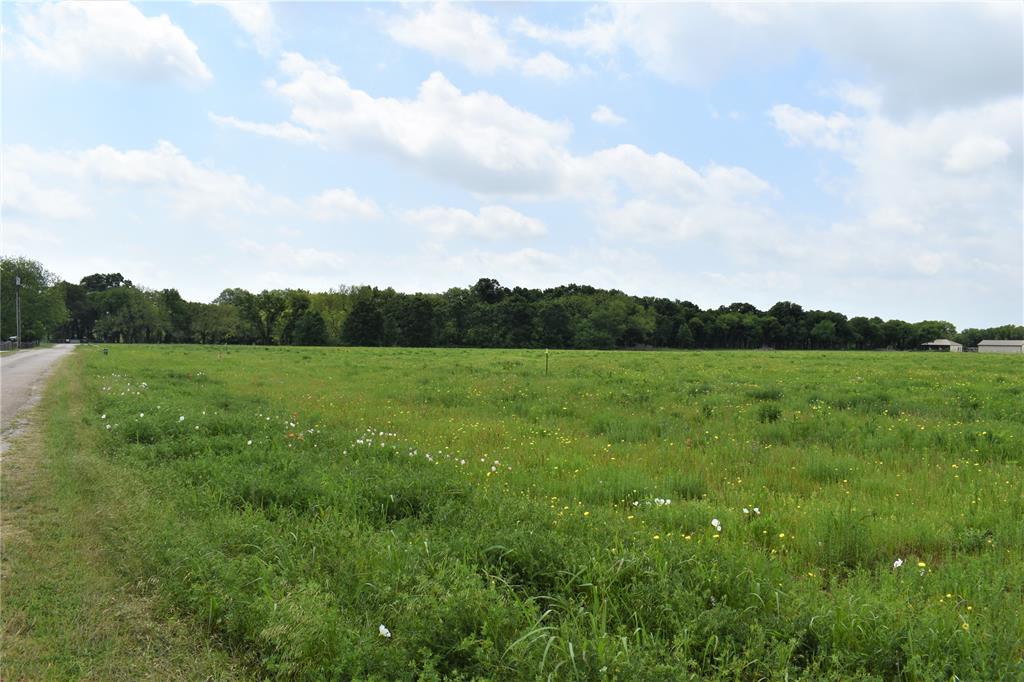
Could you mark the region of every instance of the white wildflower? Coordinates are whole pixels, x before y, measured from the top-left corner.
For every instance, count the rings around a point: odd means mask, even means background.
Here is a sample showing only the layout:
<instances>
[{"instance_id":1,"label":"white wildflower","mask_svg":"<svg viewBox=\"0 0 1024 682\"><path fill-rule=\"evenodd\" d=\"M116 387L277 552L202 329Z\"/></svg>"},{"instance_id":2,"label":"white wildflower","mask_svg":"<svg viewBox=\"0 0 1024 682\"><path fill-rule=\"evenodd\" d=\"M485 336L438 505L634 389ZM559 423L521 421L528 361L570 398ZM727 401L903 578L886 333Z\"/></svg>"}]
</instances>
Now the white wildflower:
<instances>
[{"instance_id":1,"label":"white wildflower","mask_svg":"<svg viewBox=\"0 0 1024 682\"><path fill-rule=\"evenodd\" d=\"M759 507L754 507L753 510L755 514L760 515L761 513Z\"/></svg>"},{"instance_id":2,"label":"white wildflower","mask_svg":"<svg viewBox=\"0 0 1024 682\"><path fill-rule=\"evenodd\" d=\"M893 570L897 569L902 566L904 562L901 558L897 558L893 563Z\"/></svg>"},{"instance_id":3,"label":"white wildflower","mask_svg":"<svg viewBox=\"0 0 1024 682\"><path fill-rule=\"evenodd\" d=\"M101 420L104 420L108 417L106 416L108 415L104 414L102 415L101 416Z\"/></svg>"},{"instance_id":4,"label":"white wildflower","mask_svg":"<svg viewBox=\"0 0 1024 682\"><path fill-rule=\"evenodd\" d=\"M717 530L715 531L721 532L722 528L720 521L716 518L712 518L711 525Z\"/></svg>"},{"instance_id":5,"label":"white wildflower","mask_svg":"<svg viewBox=\"0 0 1024 682\"><path fill-rule=\"evenodd\" d=\"M391 638L391 632L384 624L380 624L378 629L380 636L387 638Z\"/></svg>"},{"instance_id":6,"label":"white wildflower","mask_svg":"<svg viewBox=\"0 0 1024 682\"><path fill-rule=\"evenodd\" d=\"M741 511L745 514L749 514L750 512L750 510L749 509L744 507Z\"/></svg>"},{"instance_id":7,"label":"white wildflower","mask_svg":"<svg viewBox=\"0 0 1024 682\"><path fill-rule=\"evenodd\" d=\"M247 442L247 445L250 446L251 446L253 442L250 438Z\"/></svg>"},{"instance_id":8,"label":"white wildflower","mask_svg":"<svg viewBox=\"0 0 1024 682\"><path fill-rule=\"evenodd\" d=\"M182 415L183 416L179 416L179 422L181 422L185 421L185 417Z\"/></svg>"},{"instance_id":9,"label":"white wildflower","mask_svg":"<svg viewBox=\"0 0 1024 682\"><path fill-rule=\"evenodd\" d=\"M140 418L143 418L144 417L144 413L142 412L140 412L139 415Z\"/></svg>"}]
</instances>

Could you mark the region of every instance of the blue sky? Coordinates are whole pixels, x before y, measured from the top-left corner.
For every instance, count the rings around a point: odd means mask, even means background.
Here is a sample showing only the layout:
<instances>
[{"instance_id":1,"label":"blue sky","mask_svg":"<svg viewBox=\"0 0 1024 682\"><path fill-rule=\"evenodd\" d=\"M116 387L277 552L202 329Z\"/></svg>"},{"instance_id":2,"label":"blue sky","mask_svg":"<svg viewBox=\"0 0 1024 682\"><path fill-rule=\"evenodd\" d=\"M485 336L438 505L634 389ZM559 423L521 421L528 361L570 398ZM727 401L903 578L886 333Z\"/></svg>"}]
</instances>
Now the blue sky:
<instances>
[{"instance_id":1,"label":"blue sky","mask_svg":"<svg viewBox=\"0 0 1024 682\"><path fill-rule=\"evenodd\" d=\"M693 301L705 307L745 300L765 309L780 299L855 315L948 320L960 327L1024 322L1022 207L1022 12L1020 4L754 4L600 5L550 4L207 3L3 4L3 253L32 256L66 280L114 270L149 288L177 287L187 299L210 301L225 287L324 289L366 283L409 291L441 291L489 276L511 285L542 287L574 282Z\"/></svg>"}]
</instances>

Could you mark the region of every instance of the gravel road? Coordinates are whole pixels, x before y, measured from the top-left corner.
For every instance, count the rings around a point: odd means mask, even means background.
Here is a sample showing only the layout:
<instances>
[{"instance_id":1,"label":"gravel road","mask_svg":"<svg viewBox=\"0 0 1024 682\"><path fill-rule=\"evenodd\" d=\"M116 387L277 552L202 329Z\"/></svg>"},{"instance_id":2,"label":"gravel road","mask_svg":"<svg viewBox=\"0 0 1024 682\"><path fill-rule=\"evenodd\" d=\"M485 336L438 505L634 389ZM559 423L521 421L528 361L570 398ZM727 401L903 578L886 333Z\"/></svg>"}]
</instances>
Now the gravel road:
<instances>
[{"instance_id":1,"label":"gravel road","mask_svg":"<svg viewBox=\"0 0 1024 682\"><path fill-rule=\"evenodd\" d=\"M72 344L59 344L49 348L23 350L13 353L0 355L0 451L6 450L9 437L19 430L18 417L22 411L38 402L45 380L58 362L76 347Z\"/></svg>"}]
</instances>

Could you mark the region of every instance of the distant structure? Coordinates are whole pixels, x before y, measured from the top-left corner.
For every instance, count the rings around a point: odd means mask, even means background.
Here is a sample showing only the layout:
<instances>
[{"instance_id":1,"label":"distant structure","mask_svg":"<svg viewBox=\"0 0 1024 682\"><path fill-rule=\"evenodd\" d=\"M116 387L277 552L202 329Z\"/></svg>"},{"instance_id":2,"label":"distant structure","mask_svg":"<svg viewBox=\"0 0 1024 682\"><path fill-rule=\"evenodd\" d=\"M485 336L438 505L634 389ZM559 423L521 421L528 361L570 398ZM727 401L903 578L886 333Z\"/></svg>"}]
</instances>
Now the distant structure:
<instances>
[{"instance_id":1,"label":"distant structure","mask_svg":"<svg viewBox=\"0 0 1024 682\"><path fill-rule=\"evenodd\" d=\"M947 352L963 352L963 345L946 339L936 339L936 340L922 344L921 345L926 349L930 351Z\"/></svg>"},{"instance_id":2,"label":"distant structure","mask_svg":"<svg viewBox=\"0 0 1024 682\"><path fill-rule=\"evenodd\" d=\"M1024 353L1024 340L981 340L978 345L978 351L982 353Z\"/></svg>"}]
</instances>

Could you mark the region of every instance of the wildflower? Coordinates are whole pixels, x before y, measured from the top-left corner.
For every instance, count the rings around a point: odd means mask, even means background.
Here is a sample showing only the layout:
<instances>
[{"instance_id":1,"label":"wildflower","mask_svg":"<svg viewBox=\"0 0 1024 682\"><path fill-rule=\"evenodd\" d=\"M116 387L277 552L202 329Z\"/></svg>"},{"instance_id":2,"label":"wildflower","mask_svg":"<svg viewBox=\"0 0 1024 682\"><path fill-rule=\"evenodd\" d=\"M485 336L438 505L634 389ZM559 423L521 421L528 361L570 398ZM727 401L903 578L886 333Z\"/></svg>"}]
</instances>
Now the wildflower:
<instances>
[{"instance_id":1,"label":"wildflower","mask_svg":"<svg viewBox=\"0 0 1024 682\"><path fill-rule=\"evenodd\" d=\"M780 539L784 539L786 537L785 534L786 533L779 533L778 536Z\"/></svg>"},{"instance_id":2,"label":"wildflower","mask_svg":"<svg viewBox=\"0 0 1024 682\"><path fill-rule=\"evenodd\" d=\"M179 416L179 422L181 422L185 421L185 417L182 415L183 416Z\"/></svg>"},{"instance_id":3,"label":"wildflower","mask_svg":"<svg viewBox=\"0 0 1024 682\"><path fill-rule=\"evenodd\" d=\"M387 638L391 638L391 632L384 624L380 624L378 630L381 637Z\"/></svg>"},{"instance_id":4,"label":"wildflower","mask_svg":"<svg viewBox=\"0 0 1024 682\"><path fill-rule=\"evenodd\" d=\"M902 566L904 562L901 558L897 558L893 563L893 570L897 569Z\"/></svg>"},{"instance_id":5,"label":"wildflower","mask_svg":"<svg viewBox=\"0 0 1024 682\"><path fill-rule=\"evenodd\" d=\"M745 514L749 514L750 512L750 510L749 509L744 507L741 511Z\"/></svg>"},{"instance_id":6,"label":"wildflower","mask_svg":"<svg viewBox=\"0 0 1024 682\"><path fill-rule=\"evenodd\" d=\"M711 522L711 524L716 530L716 531L720 532L722 531L722 527L720 522L717 518L713 518Z\"/></svg>"},{"instance_id":7,"label":"wildflower","mask_svg":"<svg viewBox=\"0 0 1024 682\"><path fill-rule=\"evenodd\" d=\"M143 418L144 417L144 413L142 412L140 412L139 415L140 418Z\"/></svg>"},{"instance_id":8,"label":"wildflower","mask_svg":"<svg viewBox=\"0 0 1024 682\"><path fill-rule=\"evenodd\" d=\"M250 446L251 446L253 442L250 438L247 442L247 445Z\"/></svg>"},{"instance_id":9,"label":"wildflower","mask_svg":"<svg viewBox=\"0 0 1024 682\"><path fill-rule=\"evenodd\" d=\"M660 535L655 534L654 536L653 534L653 539L656 540L660 540Z\"/></svg>"},{"instance_id":10,"label":"wildflower","mask_svg":"<svg viewBox=\"0 0 1024 682\"><path fill-rule=\"evenodd\" d=\"M918 561L917 566L920 568L924 568L926 567L926 563L922 561Z\"/></svg>"},{"instance_id":11,"label":"wildflower","mask_svg":"<svg viewBox=\"0 0 1024 682\"><path fill-rule=\"evenodd\" d=\"M969 625L965 620L963 623L962 621L961 627L964 631L968 631L969 629Z\"/></svg>"},{"instance_id":12,"label":"wildflower","mask_svg":"<svg viewBox=\"0 0 1024 682\"><path fill-rule=\"evenodd\" d=\"M106 427L107 430L110 430L111 429L111 425L109 424L107 424Z\"/></svg>"},{"instance_id":13,"label":"wildflower","mask_svg":"<svg viewBox=\"0 0 1024 682\"><path fill-rule=\"evenodd\" d=\"M753 510L755 514L760 515L761 513L759 507L754 507Z\"/></svg>"},{"instance_id":14,"label":"wildflower","mask_svg":"<svg viewBox=\"0 0 1024 682\"><path fill-rule=\"evenodd\" d=\"M104 415L101 415L101 420L105 420L106 418L106 414L102 414Z\"/></svg>"}]
</instances>

